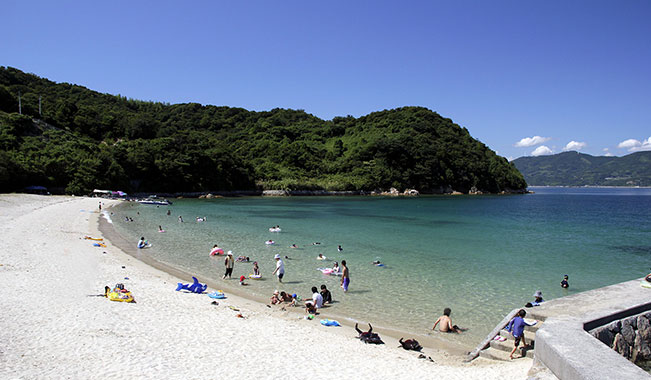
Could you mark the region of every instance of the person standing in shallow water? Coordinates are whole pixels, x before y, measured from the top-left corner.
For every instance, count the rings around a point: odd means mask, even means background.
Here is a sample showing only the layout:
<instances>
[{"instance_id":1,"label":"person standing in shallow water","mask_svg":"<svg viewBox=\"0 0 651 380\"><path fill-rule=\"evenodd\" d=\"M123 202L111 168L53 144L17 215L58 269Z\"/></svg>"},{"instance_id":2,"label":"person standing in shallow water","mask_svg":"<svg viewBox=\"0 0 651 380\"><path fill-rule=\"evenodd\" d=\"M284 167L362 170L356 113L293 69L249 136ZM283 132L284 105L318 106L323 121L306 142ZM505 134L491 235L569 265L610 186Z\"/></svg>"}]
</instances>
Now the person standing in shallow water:
<instances>
[{"instance_id":1,"label":"person standing in shallow water","mask_svg":"<svg viewBox=\"0 0 651 380\"><path fill-rule=\"evenodd\" d=\"M342 267L342 273L341 286L344 292L347 292L350 281L349 274L349 270L346 263L346 259L341 261Z\"/></svg>"},{"instance_id":2,"label":"person standing in shallow water","mask_svg":"<svg viewBox=\"0 0 651 380\"><path fill-rule=\"evenodd\" d=\"M272 275L276 274L278 278L278 281L282 283L282 279L284 275L285 270L284 269L284 264L282 260L281 259L279 254L277 254L273 257L276 261L276 268L272 273Z\"/></svg>"},{"instance_id":3,"label":"person standing in shallow water","mask_svg":"<svg viewBox=\"0 0 651 380\"><path fill-rule=\"evenodd\" d=\"M225 265L226 269L223 278L224 279L228 276L230 279L232 274L234 263L233 255L232 251L228 251L227 256L225 260Z\"/></svg>"}]
</instances>

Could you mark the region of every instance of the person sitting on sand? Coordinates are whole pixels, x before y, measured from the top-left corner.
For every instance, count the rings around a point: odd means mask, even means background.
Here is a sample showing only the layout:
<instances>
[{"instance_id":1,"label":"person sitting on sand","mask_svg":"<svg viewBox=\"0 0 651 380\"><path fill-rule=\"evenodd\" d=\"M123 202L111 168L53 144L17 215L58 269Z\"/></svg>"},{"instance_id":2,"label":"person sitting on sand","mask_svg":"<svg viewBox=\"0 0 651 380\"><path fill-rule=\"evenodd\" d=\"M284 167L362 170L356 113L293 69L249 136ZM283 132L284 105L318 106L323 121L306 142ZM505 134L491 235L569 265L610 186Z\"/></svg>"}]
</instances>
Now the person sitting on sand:
<instances>
[{"instance_id":1,"label":"person sitting on sand","mask_svg":"<svg viewBox=\"0 0 651 380\"><path fill-rule=\"evenodd\" d=\"M275 290L270 300L270 303L273 305L277 304L281 302L280 295L278 290Z\"/></svg>"},{"instance_id":2,"label":"person sitting on sand","mask_svg":"<svg viewBox=\"0 0 651 380\"><path fill-rule=\"evenodd\" d=\"M289 306L295 307L296 306L297 306L298 297L296 293L292 294L292 298L291 302Z\"/></svg>"},{"instance_id":3,"label":"person sitting on sand","mask_svg":"<svg viewBox=\"0 0 651 380\"><path fill-rule=\"evenodd\" d=\"M283 291L281 291L280 294L280 302L292 302L292 296L289 294Z\"/></svg>"},{"instance_id":4,"label":"person sitting on sand","mask_svg":"<svg viewBox=\"0 0 651 380\"><path fill-rule=\"evenodd\" d=\"M316 287L312 287L313 296L312 297L312 301L306 301L305 304L306 308L306 312L312 314L317 314L318 309L322 308L323 302L323 298L319 292L318 291Z\"/></svg>"},{"instance_id":5,"label":"person sitting on sand","mask_svg":"<svg viewBox=\"0 0 651 380\"><path fill-rule=\"evenodd\" d=\"M569 284L568 282L569 278L568 275L564 275L564 277L560 284L562 288L569 288Z\"/></svg>"},{"instance_id":6,"label":"person sitting on sand","mask_svg":"<svg viewBox=\"0 0 651 380\"><path fill-rule=\"evenodd\" d=\"M146 241L144 237L141 237L140 241L138 242L137 246L139 249L146 248L148 245L149 244L147 240Z\"/></svg>"},{"instance_id":7,"label":"person sitting on sand","mask_svg":"<svg viewBox=\"0 0 651 380\"><path fill-rule=\"evenodd\" d=\"M327 288L325 284L320 285L321 291L320 293L323 299L323 303L326 304L326 303L331 304L332 302L332 298L331 293Z\"/></svg>"},{"instance_id":8,"label":"person sitting on sand","mask_svg":"<svg viewBox=\"0 0 651 380\"><path fill-rule=\"evenodd\" d=\"M245 276L243 275L241 275L239 279L239 285L244 286L249 285L244 282L245 280Z\"/></svg>"},{"instance_id":9,"label":"person sitting on sand","mask_svg":"<svg viewBox=\"0 0 651 380\"><path fill-rule=\"evenodd\" d=\"M451 318L450 319L451 309L449 308L445 308L442 316L438 318L434 325L433 324L432 330L434 330L436 326L440 323L439 330L441 332L448 332L461 333L462 329L456 325L452 325Z\"/></svg>"}]
</instances>

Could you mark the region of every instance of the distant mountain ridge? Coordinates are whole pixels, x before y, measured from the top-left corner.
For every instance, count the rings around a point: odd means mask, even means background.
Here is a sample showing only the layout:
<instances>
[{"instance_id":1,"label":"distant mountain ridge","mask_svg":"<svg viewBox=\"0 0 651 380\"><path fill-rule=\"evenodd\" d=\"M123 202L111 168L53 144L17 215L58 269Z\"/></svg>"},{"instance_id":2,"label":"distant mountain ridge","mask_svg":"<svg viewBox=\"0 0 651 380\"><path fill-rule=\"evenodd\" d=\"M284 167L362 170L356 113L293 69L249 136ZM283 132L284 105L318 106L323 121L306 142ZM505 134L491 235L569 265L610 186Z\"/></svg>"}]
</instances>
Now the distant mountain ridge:
<instances>
[{"instance_id":1,"label":"distant mountain ridge","mask_svg":"<svg viewBox=\"0 0 651 380\"><path fill-rule=\"evenodd\" d=\"M520 157L512 162L523 175L530 186L651 186L651 151L637 152L621 157L594 156L573 151L553 155L532 157Z\"/></svg>"}]
</instances>

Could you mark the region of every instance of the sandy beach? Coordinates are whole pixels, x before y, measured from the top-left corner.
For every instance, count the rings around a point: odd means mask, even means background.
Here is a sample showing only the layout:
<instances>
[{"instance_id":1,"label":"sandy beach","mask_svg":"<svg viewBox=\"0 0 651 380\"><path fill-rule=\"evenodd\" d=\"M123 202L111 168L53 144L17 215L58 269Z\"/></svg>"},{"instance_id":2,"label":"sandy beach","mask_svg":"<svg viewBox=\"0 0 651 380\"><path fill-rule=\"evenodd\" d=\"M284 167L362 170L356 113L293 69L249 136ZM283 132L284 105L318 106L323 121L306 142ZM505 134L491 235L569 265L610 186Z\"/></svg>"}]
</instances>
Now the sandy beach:
<instances>
[{"instance_id":1,"label":"sandy beach","mask_svg":"<svg viewBox=\"0 0 651 380\"><path fill-rule=\"evenodd\" d=\"M0 331L0 378L5 379L206 379L232 377L318 379L370 377L375 378L476 379L526 379L531 359L519 359L512 362L495 362L480 358L468 364L462 362L463 357L440 349L424 348L423 353L435 362L419 359L416 352L402 350L394 338L382 335L386 345L366 345L357 339L355 331L349 327L324 327L316 320L305 320L302 314L288 312L230 294L216 305L205 295L175 292L178 278L135 259L107 241L107 247L95 247L84 236L101 237L98 227L98 199L90 198L0 194L0 285L2 289ZM134 294L137 304L113 302L97 295L104 293L104 285L112 287L121 282ZM119 201L104 201L105 208Z\"/></svg>"}]
</instances>

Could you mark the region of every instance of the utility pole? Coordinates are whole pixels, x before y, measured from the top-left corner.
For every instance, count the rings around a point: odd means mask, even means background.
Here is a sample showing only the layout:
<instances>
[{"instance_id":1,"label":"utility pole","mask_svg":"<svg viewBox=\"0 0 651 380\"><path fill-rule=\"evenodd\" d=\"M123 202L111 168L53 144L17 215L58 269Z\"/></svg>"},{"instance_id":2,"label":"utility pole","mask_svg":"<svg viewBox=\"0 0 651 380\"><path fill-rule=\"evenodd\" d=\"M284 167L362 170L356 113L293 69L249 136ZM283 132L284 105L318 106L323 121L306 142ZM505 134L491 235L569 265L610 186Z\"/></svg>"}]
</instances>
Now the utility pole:
<instances>
[{"instance_id":1,"label":"utility pole","mask_svg":"<svg viewBox=\"0 0 651 380\"><path fill-rule=\"evenodd\" d=\"M21 97L21 93L19 90L19 114L22 114L22 108Z\"/></svg>"},{"instance_id":2,"label":"utility pole","mask_svg":"<svg viewBox=\"0 0 651 380\"><path fill-rule=\"evenodd\" d=\"M41 106L41 95L39 95L39 116L42 117Z\"/></svg>"}]
</instances>

